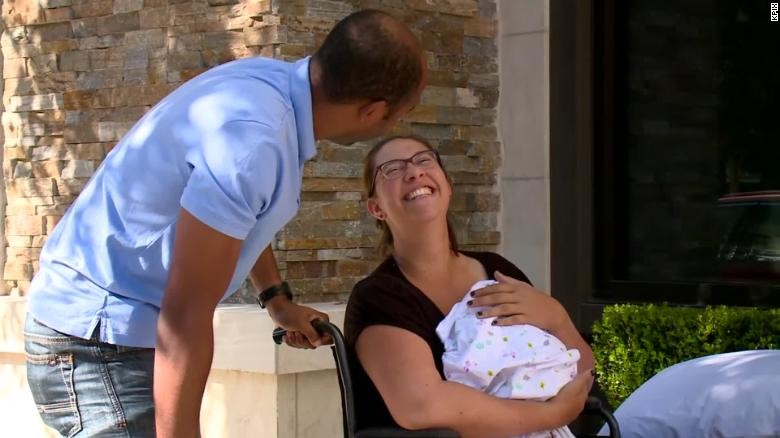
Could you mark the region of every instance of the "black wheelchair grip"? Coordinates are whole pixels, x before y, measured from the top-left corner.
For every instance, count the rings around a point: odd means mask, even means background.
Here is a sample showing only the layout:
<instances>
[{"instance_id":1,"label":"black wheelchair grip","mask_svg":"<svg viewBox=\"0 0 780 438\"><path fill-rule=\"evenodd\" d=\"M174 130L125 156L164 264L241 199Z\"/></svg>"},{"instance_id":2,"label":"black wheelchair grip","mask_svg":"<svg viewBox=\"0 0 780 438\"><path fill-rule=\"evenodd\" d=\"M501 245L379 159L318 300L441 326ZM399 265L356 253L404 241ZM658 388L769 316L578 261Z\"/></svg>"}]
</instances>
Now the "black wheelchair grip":
<instances>
[{"instance_id":1,"label":"black wheelchair grip","mask_svg":"<svg viewBox=\"0 0 780 438\"><path fill-rule=\"evenodd\" d=\"M311 323L317 332L321 335L329 333L328 327L328 323L324 321L319 319L314 319ZM286 335L287 331L285 328L278 327L273 330L272 335L273 341L278 345L282 345L284 335Z\"/></svg>"}]
</instances>

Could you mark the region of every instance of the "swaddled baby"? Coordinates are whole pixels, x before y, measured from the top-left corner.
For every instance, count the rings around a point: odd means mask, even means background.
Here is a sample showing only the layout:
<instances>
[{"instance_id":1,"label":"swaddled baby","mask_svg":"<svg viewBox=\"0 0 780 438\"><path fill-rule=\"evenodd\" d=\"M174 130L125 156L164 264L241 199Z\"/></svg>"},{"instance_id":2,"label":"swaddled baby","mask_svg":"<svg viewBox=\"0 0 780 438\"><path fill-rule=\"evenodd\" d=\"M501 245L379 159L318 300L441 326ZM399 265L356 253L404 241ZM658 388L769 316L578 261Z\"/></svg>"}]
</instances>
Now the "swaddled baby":
<instances>
[{"instance_id":1,"label":"swaddled baby","mask_svg":"<svg viewBox=\"0 0 780 438\"><path fill-rule=\"evenodd\" d=\"M471 299L470 292L497 283L491 280L484 280L476 283L461 301L455 304L447 316L438 325L436 331L444 345L443 368L446 379L464 384L498 397L507 398L543 401L555 396L561 388L575 377L580 353L575 349L568 350L560 340L543 330L531 325L494 326L490 324L495 318L479 319L476 314L479 309L468 306L467 302ZM529 438L551 437L558 438L574 438L569 429L565 426L554 430L525 435Z\"/></svg>"}]
</instances>

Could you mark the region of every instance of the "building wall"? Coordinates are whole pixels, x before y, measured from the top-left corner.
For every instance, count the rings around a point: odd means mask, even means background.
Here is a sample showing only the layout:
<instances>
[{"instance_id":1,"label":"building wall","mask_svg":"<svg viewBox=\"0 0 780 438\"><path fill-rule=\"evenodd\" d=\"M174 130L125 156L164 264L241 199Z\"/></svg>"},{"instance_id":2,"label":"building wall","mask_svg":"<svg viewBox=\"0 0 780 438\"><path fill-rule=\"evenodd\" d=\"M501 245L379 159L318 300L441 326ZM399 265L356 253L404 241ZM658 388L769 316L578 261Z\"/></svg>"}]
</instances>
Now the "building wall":
<instances>
[{"instance_id":1,"label":"building wall","mask_svg":"<svg viewBox=\"0 0 780 438\"><path fill-rule=\"evenodd\" d=\"M2 44L4 86L2 124L5 135L3 165L7 199L4 233L7 241L4 275L5 294L24 295L35 272L42 244L103 159L127 130L155 103L186 80L211 67L238 58L257 55L293 60L311 54L337 20L355 10L373 6L393 13L407 22L423 43L430 67L429 84L416 111L403 121L396 132L412 132L428 138L439 148L456 184L452 205L459 238L465 249L495 248L500 240L498 179L501 154L496 126L498 91L498 57L496 39L496 3L491 0L330 0L191 0L23 0L4 3ZM320 141L318 156L306 166L300 215L278 234L274 243L281 268L296 292L309 302L344 298L354 283L375 265L376 229L363 208L360 177L366 145L342 146Z\"/></svg>"},{"instance_id":2,"label":"building wall","mask_svg":"<svg viewBox=\"0 0 780 438\"><path fill-rule=\"evenodd\" d=\"M501 249L506 257L521 267L536 287L549 293L550 277L550 229L549 114L549 0L500 0L498 4L499 20L499 62L500 66L499 133L504 161L500 176L502 200L501 227L502 236Z\"/></svg>"}]
</instances>

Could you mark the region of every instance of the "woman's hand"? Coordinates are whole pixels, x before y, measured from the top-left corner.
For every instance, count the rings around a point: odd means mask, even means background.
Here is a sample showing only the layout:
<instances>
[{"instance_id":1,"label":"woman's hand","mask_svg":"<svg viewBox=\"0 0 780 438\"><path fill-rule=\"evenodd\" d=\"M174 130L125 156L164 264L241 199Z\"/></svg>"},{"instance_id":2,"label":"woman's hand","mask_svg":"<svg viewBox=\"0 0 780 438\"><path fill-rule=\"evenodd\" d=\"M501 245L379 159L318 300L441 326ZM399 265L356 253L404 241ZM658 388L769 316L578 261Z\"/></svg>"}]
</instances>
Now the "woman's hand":
<instances>
[{"instance_id":1,"label":"woman's hand","mask_svg":"<svg viewBox=\"0 0 780 438\"><path fill-rule=\"evenodd\" d=\"M484 318L497 317L493 324L502 326L522 324L527 324L535 326L553 333L565 325L569 318L564 308L557 300L525 283L496 271L495 277L499 284L492 285L472 292L473 299L469 302L471 307L485 307L478 312L478 318Z\"/></svg>"},{"instance_id":2,"label":"woman's hand","mask_svg":"<svg viewBox=\"0 0 780 438\"><path fill-rule=\"evenodd\" d=\"M560 416L560 424L565 425L575 420L583 410L594 378L594 369L589 369L578 374L573 380L562 387L556 396L549 400L556 414Z\"/></svg>"}]
</instances>

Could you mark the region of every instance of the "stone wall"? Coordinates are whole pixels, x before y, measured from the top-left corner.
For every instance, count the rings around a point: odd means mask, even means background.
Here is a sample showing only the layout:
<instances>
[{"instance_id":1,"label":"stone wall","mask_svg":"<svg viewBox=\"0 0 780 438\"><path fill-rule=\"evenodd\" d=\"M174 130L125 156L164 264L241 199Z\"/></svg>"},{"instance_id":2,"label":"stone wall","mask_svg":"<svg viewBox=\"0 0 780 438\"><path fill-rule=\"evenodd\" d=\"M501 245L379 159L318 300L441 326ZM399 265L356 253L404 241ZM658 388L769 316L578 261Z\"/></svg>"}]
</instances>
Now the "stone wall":
<instances>
[{"instance_id":1,"label":"stone wall","mask_svg":"<svg viewBox=\"0 0 780 438\"><path fill-rule=\"evenodd\" d=\"M7 197L5 222L6 254L4 277L7 294L24 294L37 267L37 259L45 239L110 149L143 113L182 82L211 67L238 58L257 55L293 60L312 53L336 21L352 11L369 7L382 9L401 17L421 39L428 58L430 73L429 85L418 108L399 125L397 132L411 132L427 137L439 148L456 184L452 207L460 241L467 248L495 248L500 238L496 221L501 200L496 186L500 152L495 125L498 90L496 35L496 6L492 0L273 0L185 0L5 0L3 7L4 30L2 38L4 90L2 122L5 135L3 166ZM378 234L362 203L361 171L366 145L341 146L320 141L318 156L306 166L300 214L278 235L274 243L280 266L295 291L307 301L343 299L357 280L376 264L375 246Z\"/></svg>"}]
</instances>

